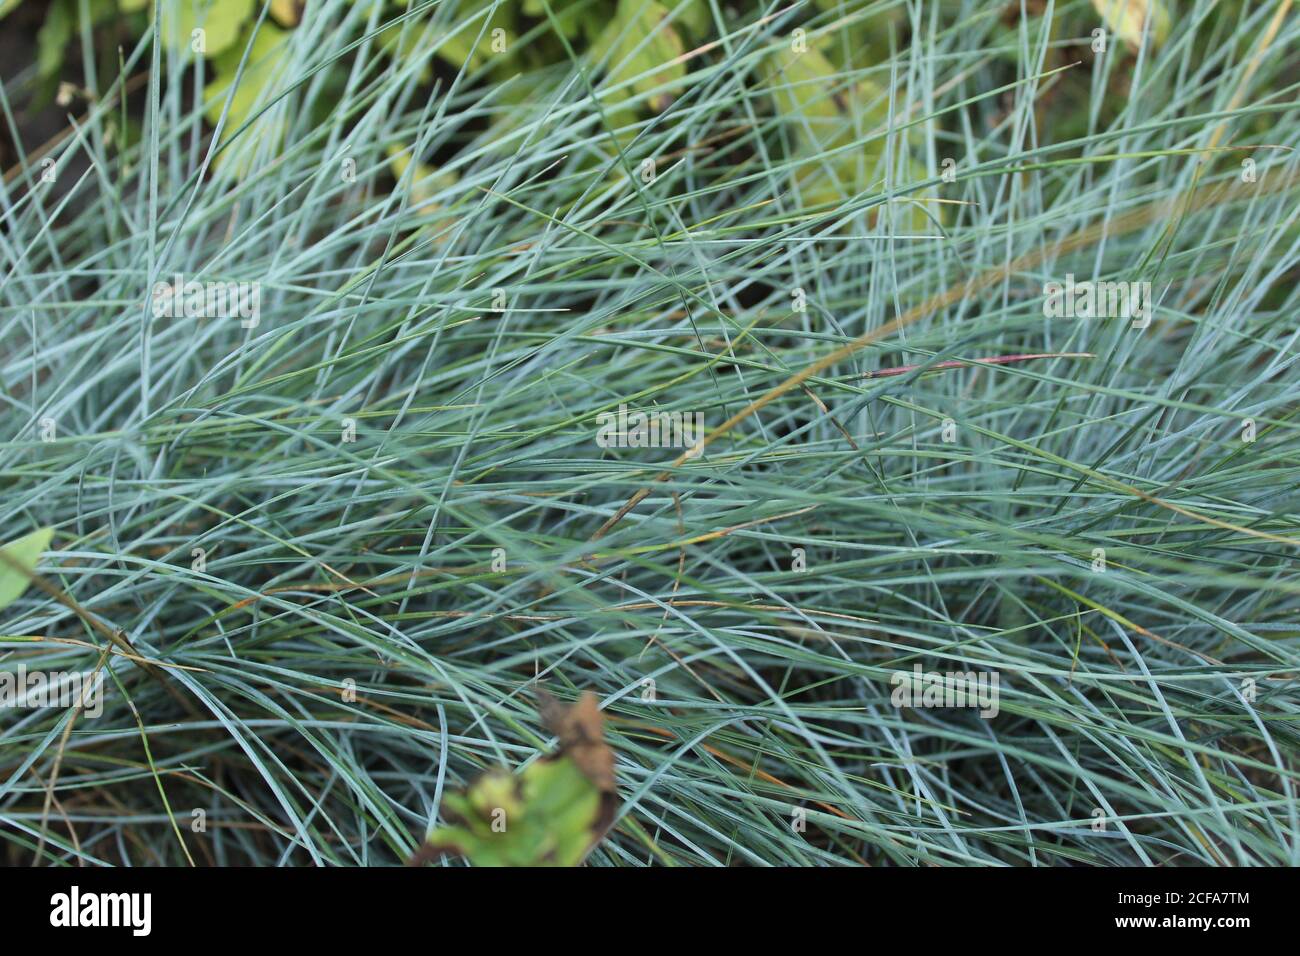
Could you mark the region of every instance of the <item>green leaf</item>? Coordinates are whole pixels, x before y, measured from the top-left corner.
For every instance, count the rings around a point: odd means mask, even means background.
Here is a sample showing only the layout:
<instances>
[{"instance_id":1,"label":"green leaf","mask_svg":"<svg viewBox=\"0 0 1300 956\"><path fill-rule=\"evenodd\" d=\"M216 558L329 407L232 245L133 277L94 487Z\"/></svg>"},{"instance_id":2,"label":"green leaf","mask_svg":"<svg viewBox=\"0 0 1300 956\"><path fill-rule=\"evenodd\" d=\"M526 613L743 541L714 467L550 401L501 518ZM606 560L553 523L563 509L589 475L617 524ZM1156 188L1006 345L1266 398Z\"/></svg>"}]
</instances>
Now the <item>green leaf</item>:
<instances>
[{"instance_id":1,"label":"green leaf","mask_svg":"<svg viewBox=\"0 0 1300 956\"><path fill-rule=\"evenodd\" d=\"M845 70L860 68L887 61L891 55L891 28L895 31L899 46L905 50L907 41L902 32L907 22L906 7L900 5L865 16L859 11L850 9L845 0L816 0L821 9L844 16L848 21L838 30L819 41L818 46L830 59Z\"/></svg>"},{"instance_id":2,"label":"green leaf","mask_svg":"<svg viewBox=\"0 0 1300 956\"><path fill-rule=\"evenodd\" d=\"M571 40L584 30L584 26L597 22L601 19L598 3L566 2L563 0L550 0L550 9L562 33ZM541 0L524 0L521 10L525 15L542 20L547 20L546 7Z\"/></svg>"},{"instance_id":3,"label":"green leaf","mask_svg":"<svg viewBox=\"0 0 1300 956\"><path fill-rule=\"evenodd\" d=\"M75 9L71 0L57 0L50 7L37 36L37 60L38 72L42 77L47 78L57 75L62 67L65 49L74 35L76 19Z\"/></svg>"},{"instance_id":4,"label":"green leaf","mask_svg":"<svg viewBox=\"0 0 1300 956\"><path fill-rule=\"evenodd\" d=\"M50 6L37 36L37 49L36 58L39 75L45 80L60 74L63 67L66 48L77 35L77 29L80 17L80 0L56 0ZM89 23L92 26L119 18L119 9L115 0L90 0L87 4Z\"/></svg>"},{"instance_id":5,"label":"green leaf","mask_svg":"<svg viewBox=\"0 0 1300 956\"><path fill-rule=\"evenodd\" d=\"M609 827L617 800L614 776L614 755L602 736L603 719L596 696L586 691L573 706L565 706L543 691L539 691L540 713L544 724L560 738L560 749L556 754L533 762L516 776L498 768L483 775L463 794L445 795L443 815L450 825L434 830L412 861L416 862L445 851L463 854L476 866L577 866Z\"/></svg>"},{"instance_id":6,"label":"green leaf","mask_svg":"<svg viewBox=\"0 0 1300 956\"><path fill-rule=\"evenodd\" d=\"M691 37L702 38L712 33L713 21L707 0L677 0L673 7L676 12L675 23L680 24Z\"/></svg>"},{"instance_id":7,"label":"green leaf","mask_svg":"<svg viewBox=\"0 0 1300 956\"><path fill-rule=\"evenodd\" d=\"M11 560L0 560L0 610L19 598L30 584L30 578L43 554L48 550L53 534L53 528L45 527L32 532L0 548L0 553Z\"/></svg>"}]
</instances>

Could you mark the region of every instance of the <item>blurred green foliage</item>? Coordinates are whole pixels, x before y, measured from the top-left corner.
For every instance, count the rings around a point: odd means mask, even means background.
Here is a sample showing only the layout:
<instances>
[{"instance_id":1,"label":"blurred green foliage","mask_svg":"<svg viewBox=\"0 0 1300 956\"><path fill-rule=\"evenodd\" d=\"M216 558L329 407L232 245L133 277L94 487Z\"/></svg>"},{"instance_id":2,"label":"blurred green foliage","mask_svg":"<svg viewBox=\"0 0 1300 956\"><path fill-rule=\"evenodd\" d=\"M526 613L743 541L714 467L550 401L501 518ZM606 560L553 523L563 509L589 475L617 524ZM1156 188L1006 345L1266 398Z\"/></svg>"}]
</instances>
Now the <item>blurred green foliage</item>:
<instances>
[{"instance_id":1,"label":"blurred green foliage","mask_svg":"<svg viewBox=\"0 0 1300 956\"><path fill-rule=\"evenodd\" d=\"M597 66L608 127L623 130L641 117L668 109L683 89L690 69L701 61L688 53L718 36L708 0L517 0L464 0L448 13L437 4L421 15L387 27L380 35L379 49L393 59L423 58L417 76L431 83L430 49L447 67L500 83L581 55ZM841 72L887 56L904 16L901 4L878 14L846 16L835 29L797 40L802 52L779 51L766 57L761 67L773 90L771 106L788 116L788 145L800 160L847 146L888 119L888 100L875 85L862 81L845 85L836 80ZM225 111L225 139L256 117L268 101L293 28L312 11L292 0L273 0L268 19L257 26L262 11L258 0L168 0L162 7L161 34L171 50L203 56L209 67L205 95L207 120L215 125ZM809 204L834 203L868 188L879 150L843 150L819 166L803 167L792 184ZM59 78L68 44L77 37L79 0L54 0L39 35L38 70L45 79ZM147 0L88 0L91 26L138 38L149 29L153 9ZM277 119L262 117L252 139L263 143L277 140ZM381 23L411 10L407 0L382 0ZM517 102L530 95L530 83L512 83L504 93L503 102ZM226 99L248 45L252 48L234 96ZM840 0L816 0L821 11L847 11ZM393 173L399 179L406 163L394 156ZM417 180L438 172L422 165Z\"/></svg>"},{"instance_id":2,"label":"blurred green foliage","mask_svg":"<svg viewBox=\"0 0 1300 956\"><path fill-rule=\"evenodd\" d=\"M597 829L601 793L570 758L560 759L535 761L517 775L501 770L488 772L463 794L449 793L444 796L443 814L456 822L433 831L427 839L431 848L464 855L476 866L576 866L591 848Z\"/></svg>"}]
</instances>

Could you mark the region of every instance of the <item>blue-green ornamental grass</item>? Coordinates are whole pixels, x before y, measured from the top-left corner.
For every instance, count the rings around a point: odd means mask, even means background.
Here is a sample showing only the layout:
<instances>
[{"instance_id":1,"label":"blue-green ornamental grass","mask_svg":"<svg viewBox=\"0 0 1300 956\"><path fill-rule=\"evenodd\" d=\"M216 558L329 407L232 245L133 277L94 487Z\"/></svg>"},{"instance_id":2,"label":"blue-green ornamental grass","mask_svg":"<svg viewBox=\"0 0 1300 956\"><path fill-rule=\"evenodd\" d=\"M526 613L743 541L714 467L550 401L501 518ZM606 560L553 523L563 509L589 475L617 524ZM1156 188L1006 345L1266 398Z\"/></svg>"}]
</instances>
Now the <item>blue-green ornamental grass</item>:
<instances>
[{"instance_id":1,"label":"blue-green ornamental grass","mask_svg":"<svg viewBox=\"0 0 1300 956\"><path fill-rule=\"evenodd\" d=\"M28 865L399 865L491 786L533 800L558 741L536 711L539 689L567 702L595 693L615 757L616 820L589 848L589 809L562 808L483 864L551 856L588 865L1294 865L1300 863L1300 514L1300 106L1294 62L1300 19L1289 1L1040 2L463 2L255 4L218 29L220 51L169 40L179 2L99 16L100 3L71 4L68 43L0 84L0 120L15 157L0 186L0 542L54 529L0 621L0 668L106 674L100 717L57 707L0 710L0 862ZM1111 309L1044 309L1066 281L1151 289L1149 323ZM153 289L178 277L203 289L256 289L257 319L233 309L154 309ZM621 410L638 421L703 422L685 441L597 441ZM64 116L64 133L45 143L22 135L28 110ZM945 706L946 692L978 678L996 706ZM894 705L899 673L946 691Z\"/></svg>"}]
</instances>

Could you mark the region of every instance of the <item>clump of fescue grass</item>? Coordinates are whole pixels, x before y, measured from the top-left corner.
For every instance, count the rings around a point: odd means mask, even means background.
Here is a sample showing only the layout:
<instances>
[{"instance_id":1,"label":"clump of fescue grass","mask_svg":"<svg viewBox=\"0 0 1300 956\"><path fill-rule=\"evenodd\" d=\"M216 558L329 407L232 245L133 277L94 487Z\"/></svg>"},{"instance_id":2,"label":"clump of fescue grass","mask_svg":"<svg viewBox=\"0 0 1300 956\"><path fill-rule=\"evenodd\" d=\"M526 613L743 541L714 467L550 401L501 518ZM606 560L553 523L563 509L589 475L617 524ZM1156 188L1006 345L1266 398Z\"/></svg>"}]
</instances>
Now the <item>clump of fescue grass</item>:
<instances>
[{"instance_id":1,"label":"clump of fescue grass","mask_svg":"<svg viewBox=\"0 0 1300 956\"><path fill-rule=\"evenodd\" d=\"M809 167L835 177L834 156L799 151L796 120L776 112L759 63L801 24L811 33L897 5L709 7L721 40L689 55L689 75L655 90L665 110L604 110L603 71L585 55L509 80L420 58L396 62L376 50L387 15L359 3L313 2L251 125L212 138L187 58L141 40L55 148L62 183L45 190L36 154L4 185L0 239L0 467L5 541L47 523L57 534L41 571L76 607L35 588L3 614L5 668L106 671L102 717L52 709L0 711L0 832L9 862L388 865L406 858L437 819L442 795L493 765L517 767L546 749L533 689L600 694L617 757L622 816L590 864L1297 864L1298 645L1297 168L1297 137L1297 86L1285 70L1300 24L1273 4L1188 2L1159 50L1089 52L1092 5L1078 1L1023 20L979 2L905 5L890 55L853 60L833 98L868 78L887 98L847 108L842 122L872 184L819 207L802 200ZM1152 282L1158 311L1152 324L1044 318L1042 285L1066 276ZM261 321L151 318L149 289L179 272L188 279L261 282ZM891 706L892 674L924 669L999 673L1000 714ZM599 447L597 415L619 408L704 413L704 450ZM397 23L428 38L472 15L449 3L413 6ZM145 118L139 140L105 137L133 76L127 104ZM440 166L423 182L415 162L393 179L392 146ZM163 679L106 641L90 617L122 635ZM12 130L25 76L0 101ZM1050 357L992 365L969 360L1032 353Z\"/></svg>"}]
</instances>

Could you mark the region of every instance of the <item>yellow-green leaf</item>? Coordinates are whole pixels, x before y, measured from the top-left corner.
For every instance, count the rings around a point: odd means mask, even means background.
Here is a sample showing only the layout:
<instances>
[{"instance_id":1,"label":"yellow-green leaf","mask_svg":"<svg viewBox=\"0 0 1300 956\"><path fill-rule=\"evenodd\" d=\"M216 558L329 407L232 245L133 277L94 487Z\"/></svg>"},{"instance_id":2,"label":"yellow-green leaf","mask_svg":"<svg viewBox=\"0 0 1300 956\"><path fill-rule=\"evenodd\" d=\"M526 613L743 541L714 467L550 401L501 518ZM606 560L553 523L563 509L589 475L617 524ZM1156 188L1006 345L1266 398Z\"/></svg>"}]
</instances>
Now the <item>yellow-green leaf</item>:
<instances>
[{"instance_id":1,"label":"yellow-green leaf","mask_svg":"<svg viewBox=\"0 0 1300 956\"><path fill-rule=\"evenodd\" d=\"M807 125L796 124L799 134L818 142L827 142L843 133L850 124L842 105L846 89L829 60L815 49L809 48L798 53L786 48L773 53L764 62L765 76L773 91L778 113L787 118L806 121Z\"/></svg>"},{"instance_id":2,"label":"yellow-green leaf","mask_svg":"<svg viewBox=\"0 0 1300 956\"><path fill-rule=\"evenodd\" d=\"M877 86L866 78L850 86L827 57L810 45L798 51L789 46L770 54L762 63L762 73L771 90L776 110L785 122L787 141L792 145L793 183L803 202L809 206L833 205L856 198L884 179L877 165L886 140L873 134L889 122L888 101ZM931 223L920 207L904 202L904 213L893 220L905 231L920 233ZM922 164L911 158L907 161L908 179L919 182L929 178ZM908 148L905 137L899 137L901 148Z\"/></svg>"},{"instance_id":3,"label":"yellow-green leaf","mask_svg":"<svg viewBox=\"0 0 1300 956\"><path fill-rule=\"evenodd\" d=\"M380 32L379 43L384 52L394 60L401 61L424 52L427 42L422 29L407 24L388 27ZM419 82L423 84L433 82L433 69L430 63L426 61L419 73Z\"/></svg>"},{"instance_id":4,"label":"yellow-green leaf","mask_svg":"<svg viewBox=\"0 0 1300 956\"><path fill-rule=\"evenodd\" d=\"M223 134L223 143L228 140L266 104L262 99L263 92L272 85L275 78L286 62L288 34L268 23L263 23L256 36L241 78L232 96ZM217 77L205 87L205 116L214 126L220 120L228 92L236 77L246 42L245 40L233 46L213 61ZM240 142L254 146L277 141L283 132L285 122L277 117L264 115L240 136ZM245 168L252 157L238 144L231 148L247 157L239 161L238 168ZM232 161L229 150L218 155L216 163L220 166Z\"/></svg>"},{"instance_id":5,"label":"yellow-green leaf","mask_svg":"<svg viewBox=\"0 0 1300 956\"><path fill-rule=\"evenodd\" d=\"M493 56L500 55L502 50L494 48L494 44L503 43L507 52L517 40L514 24L515 7L510 4L500 4L494 8L491 19L484 28L481 12L494 4L495 0L474 0L470 3L462 2L457 10L462 25L452 34L442 37L438 42L438 55L460 69L477 67Z\"/></svg>"},{"instance_id":6,"label":"yellow-green leaf","mask_svg":"<svg viewBox=\"0 0 1300 956\"><path fill-rule=\"evenodd\" d=\"M236 129L252 115L264 88L270 84L283 59L286 34L270 24L264 23L258 32L238 86L233 95L227 120L227 130ZM243 55L243 43L217 59L214 64L217 76L205 89L206 104L205 115L213 125L220 119L225 103L225 97L238 72L238 68Z\"/></svg>"},{"instance_id":7,"label":"yellow-green leaf","mask_svg":"<svg viewBox=\"0 0 1300 956\"><path fill-rule=\"evenodd\" d=\"M292 27L298 25L300 18L300 6L298 0L271 0L270 15L281 27Z\"/></svg>"},{"instance_id":8,"label":"yellow-green leaf","mask_svg":"<svg viewBox=\"0 0 1300 956\"><path fill-rule=\"evenodd\" d=\"M194 29L203 29L203 54L209 58L217 56L232 46L239 37L244 24L253 14L255 0L173 0L162 5L162 30L167 42L176 50L190 49L192 42Z\"/></svg>"},{"instance_id":9,"label":"yellow-green leaf","mask_svg":"<svg viewBox=\"0 0 1300 956\"><path fill-rule=\"evenodd\" d=\"M1094 7L1102 17L1107 26L1134 51L1141 45L1146 19L1151 17L1150 35L1154 48L1162 45L1168 36L1171 24L1170 17L1163 0L1092 0Z\"/></svg>"},{"instance_id":10,"label":"yellow-green leaf","mask_svg":"<svg viewBox=\"0 0 1300 956\"><path fill-rule=\"evenodd\" d=\"M829 60L812 47L797 51L783 48L764 59L763 73L772 93L776 110L784 121L787 140L794 147L789 159L796 164L793 175L798 192L809 206L845 201L867 187L879 154L879 143L872 143L850 149L858 135L854 121L856 117L868 131L877 124L872 117L850 109L850 92ZM869 98L876 92L863 84L857 91ZM827 157L828 151L842 150Z\"/></svg>"},{"instance_id":11,"label":"yellow-green leaf","mask_svg":"<svg viewBox=\"0 0 1300 956\"><path fill-rule=\"evenodd\" d=\"M412 205L423 207L437 193L456 184L458 177L452 172L439 170L420 161L411 174L410 184ZM401 182L412 160L410 149L397 145L391 145L386 150L389 160L389 166L395 179ZM431 206L423 209L426 213L436 211L436 207Z\"/></svg>"},{"instance_id":12,"label":"yellow-green leaf","mask_svg":"<svg viewBox=\"0 0 1300 956\"><path fill-rule=\"evenodd\" d=\"M669 10L656 0L620 0L616 14L592 48L592 57L599 62L608 54L610 72L605 85L610 88L631 81L630 86L605 98L607 104L613 108L634 95L651 94L648 102L651 109L657 112L666 108L674 98L673 92L662 88L686 75L686 63L677 59L684 53L684 44L674 24L664 22Z\"/></svg>"},{"instance_id":13,"label":"yellow-green leaf","mask_svg":"<svg viewBox=\"0 0 1300 956\"><path fill-rule=\"evenodd\" d=\"M53 535L53 529L45 526L3 546L0 550L8 560L0 560L0 608L7 606L20 597L30 583L30 574L34 572L41 557L48 549Z\"/></svg>"},{"instance_id":14,"label":"yellow-green leaf","mask_svg":"<svg viewBox=\"0 0 1300 956\"><path fill-rule=\"evenodd\" d=\"M677 0L673 7L675 14L674 22L681 25L687 33L694 37L702 38L711 32L713 25L713 18L707 0Z\"/></svg>"}]
</instances>

